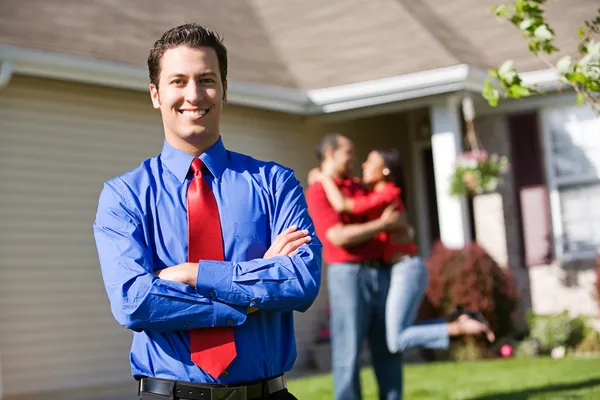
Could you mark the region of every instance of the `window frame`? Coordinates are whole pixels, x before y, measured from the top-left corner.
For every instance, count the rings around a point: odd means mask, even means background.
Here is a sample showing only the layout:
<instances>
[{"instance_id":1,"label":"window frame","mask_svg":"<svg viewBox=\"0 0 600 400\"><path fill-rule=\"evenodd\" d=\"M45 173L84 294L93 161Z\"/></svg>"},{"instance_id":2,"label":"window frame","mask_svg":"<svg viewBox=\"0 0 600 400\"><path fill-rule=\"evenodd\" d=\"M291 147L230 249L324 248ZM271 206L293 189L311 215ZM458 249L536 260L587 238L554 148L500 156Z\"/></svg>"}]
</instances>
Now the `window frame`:
<instances>
[{"instance_id":1,"label":"window frame","mask_svg":"<svg viewBox=\"0 0 600 400\"><path fill-rule=\"evenodd\" d=\"M554 248L554 255L556 260L563 263L574 261L587 260L594 260L598 254L598 250L567 252L564 251L563 237L565 233L560 192L561 189L572 185L580 185L600 183L600 168L596 173L597 176L589 175L585 175L566 177L558 177L555 172L554 165L555 160L554 153L554 146L550 122L549 114L558 110L578 109L577 105L566 103L561 104L554 104L541 108L538 115L539 123L542 133L542 142L545 163L546 177L550 207L552 238L552 244ZM597 118L600 123L600 117L595 117Z\"/></svg>"}]
</instances>

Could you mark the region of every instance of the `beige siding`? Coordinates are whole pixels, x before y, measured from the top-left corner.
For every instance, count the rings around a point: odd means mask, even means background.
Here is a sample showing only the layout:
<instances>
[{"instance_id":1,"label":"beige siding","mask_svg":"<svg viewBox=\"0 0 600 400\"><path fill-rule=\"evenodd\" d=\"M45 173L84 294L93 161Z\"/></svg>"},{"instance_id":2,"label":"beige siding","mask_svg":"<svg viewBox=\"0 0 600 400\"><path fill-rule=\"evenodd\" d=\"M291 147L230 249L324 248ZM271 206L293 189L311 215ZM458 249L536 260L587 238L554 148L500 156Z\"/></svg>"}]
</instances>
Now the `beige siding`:
<instances>
[{"instance_id":1,"label":"beige siding","mask_svg":"<svg viewBox=\"0 0 600 400\"><path fill-rule=\"evenodd\" d=\"M15 77L0 95L0 348L4 394L8 396L23 392L81 387L131 381L128 359L131 335L112 318L102 283L92 231L98 196L104 181L137 166L142 160L159 152L163 139L159 115L152 108L148 97L144 94L34 79ZM227 110L223 126L224 139L228 147L264 159L279 161L295 169L302 180L313 163L312 150L313 140L303 132L303 120L276 114L232 107ZM307 361L306 342L312 340L314 316L309 312L297 316L299 365Z\"/></svg>"},{"instance_id":2,"label":"beige siding","mask_svg":"<svg viewBox=\"0 0 600 400\"><path fill-rule=\"evenodd\" d=\"M0 95L0 313L0 348L5 396L25 391L38 391L127 381L130 376L128 361L130 334L113 320L102 284L92 232L92 224L102 182L119 173L137 166L142 159L152 155L161 144L159 120L141 94L122 93L118 98L112 91L38 80L15 78Z\"/></svg>"}]
</instances>

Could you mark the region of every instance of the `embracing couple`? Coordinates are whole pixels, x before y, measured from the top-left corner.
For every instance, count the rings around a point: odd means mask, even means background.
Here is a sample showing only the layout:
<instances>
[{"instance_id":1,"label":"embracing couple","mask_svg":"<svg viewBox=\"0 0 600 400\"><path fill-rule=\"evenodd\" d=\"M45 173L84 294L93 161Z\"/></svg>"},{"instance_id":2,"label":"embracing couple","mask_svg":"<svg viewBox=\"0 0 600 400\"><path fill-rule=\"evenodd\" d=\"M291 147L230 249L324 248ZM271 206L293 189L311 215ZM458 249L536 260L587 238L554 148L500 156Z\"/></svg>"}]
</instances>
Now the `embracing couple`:
<instances>
[{"instance_id":1,"label":"embracing couple","mask_svg":"<svg viewBox=\"0 0 600 400\"><path fill-rule=\"evenodd\" d=\"M380 399L402 399L402 352L409 348L446 349L451 336L485 334L491 342L495 336L481 315L466 312L451 322L436 320L415 324L417 313L428 283L428 273L413 240L413 229L408 224L404 207L402 162L398 151L394 149L372 150L363 164L363 182L351 177L354 154L352 141L341 134L329 134L316 145L320 166L309 173L309 187L306 194L309 208L317 233L323 244L324 260L328 264L327 279L331 313L332 363L336 400L352 400L361 398L358 360L364 339L368 339L374 371L378 382Z\"/></svg>"}]
</instances>

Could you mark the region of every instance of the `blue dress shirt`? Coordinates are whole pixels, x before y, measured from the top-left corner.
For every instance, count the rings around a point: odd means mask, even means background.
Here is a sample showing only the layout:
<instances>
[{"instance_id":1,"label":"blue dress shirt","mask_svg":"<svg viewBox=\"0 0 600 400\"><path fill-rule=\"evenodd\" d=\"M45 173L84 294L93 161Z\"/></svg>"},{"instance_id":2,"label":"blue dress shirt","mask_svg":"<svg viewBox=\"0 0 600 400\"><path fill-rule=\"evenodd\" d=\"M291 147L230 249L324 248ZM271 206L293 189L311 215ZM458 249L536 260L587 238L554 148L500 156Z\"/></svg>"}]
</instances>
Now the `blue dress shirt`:
<instances>
[{"instance_id":1,"label":"blue dress shirt","mask_svg":"<svg viewBox=\"0 0 600 400\"><path fill-rule=\"evenodd\" d=\"M130 358L134 378L151 377L210 383L236 383L268 378L290 370L296 358L293 311L306 311L318 294L321 280L321 246L308 213L303 191L292 170L272 162L258 161L248 156L226 150L220 138L217 143L200 156L210 173L204 175L212 188L218 205L222 229L225 261L200 260L196 287L157 278L156 271L186 262L188 250L186 197L191 177L188 173L193 157L165 143L161 154L145 161L136 169L106 182L100 196L94 230L104 282L113 315L119 323L134 332ZM216 380L193 364L190 358L188 329L231 325L234 329L238 355L223 374ZM268 259L262 258L276 236L291 225L308 230L312 240L291 257L279 256ZM246 315L248 306L257 307L259 311Z\"/></svg>"}]
</instances>

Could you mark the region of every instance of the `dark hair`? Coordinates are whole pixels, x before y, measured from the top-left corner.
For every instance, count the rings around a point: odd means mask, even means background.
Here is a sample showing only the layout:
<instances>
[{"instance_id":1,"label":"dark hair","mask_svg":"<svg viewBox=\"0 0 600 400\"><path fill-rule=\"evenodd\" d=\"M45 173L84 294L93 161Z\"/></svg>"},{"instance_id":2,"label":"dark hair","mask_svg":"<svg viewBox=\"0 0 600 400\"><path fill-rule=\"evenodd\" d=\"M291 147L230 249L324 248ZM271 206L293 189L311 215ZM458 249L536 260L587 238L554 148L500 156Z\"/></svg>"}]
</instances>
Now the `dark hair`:
<instances>
[{"instance_id":1,"label":"dark hair","mask_svg":"<svg viewBox=\"0 0 600 400\"><path fill-rule=\"evenodd\" d=\"M160 62L166 50L182 46L193 48L207 47L211 48L215 51L218 60L221 79L223 83L227 81L227 70L228 66L227 59L227 50L218 34L195 23L191 23L178 26L167 31L156 41L149 53L147 62L148 66L149 76L151 83L158 87L159 78L161 67Z\"/></svg>"},{"instance_id":2,"label":"dark hair","mask_svg":"<svg viewBox=\"0 0 600 400\"><path fill-rule=\"evenodd\" d=\"M374 149L382 157L384 164L390 171L390 175L388 176L388 180L392 182L401 189L401 197L403 202L405 203L405 189L404 170L402 160L400 153L397 149L391 148L387 148L383 149Z\"/></svg>"},{"instance_id":3,"label":"dark hair","mask_svg":"<svg viewBox=\"0 0 600 400\"><path fill-rule=\"evenodd\" d=\"M339 145L339 138L344 136L338 133L330 133L323 137L317 144L315 149L318 160L320 162L324 161L326 151L331 149L334 150L338 149Z\"/></svg>"}]
</instances>

